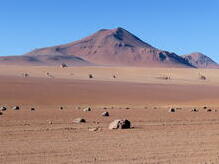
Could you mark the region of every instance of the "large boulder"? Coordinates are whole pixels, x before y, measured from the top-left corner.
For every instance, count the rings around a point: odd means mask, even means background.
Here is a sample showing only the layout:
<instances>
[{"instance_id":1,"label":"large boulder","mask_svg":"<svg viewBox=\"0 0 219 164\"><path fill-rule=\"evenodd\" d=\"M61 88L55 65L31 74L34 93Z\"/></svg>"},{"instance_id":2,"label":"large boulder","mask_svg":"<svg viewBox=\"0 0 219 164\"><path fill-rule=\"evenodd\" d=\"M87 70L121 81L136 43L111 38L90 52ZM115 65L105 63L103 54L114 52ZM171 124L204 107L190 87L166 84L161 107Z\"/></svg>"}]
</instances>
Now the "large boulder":
<instances>
[{"instance_id":1,"label":"large boulder","mask_svg":"<svg viewBox=\"0 0 219 164\"><path fill-rule=\"evenodd\" d=\"M115 120L109 124L109 129L112 129L110 130L115 129L127 129L131 128L131 122L130 121L125 119L126 120L117 119L119 120Z\"/></svg>"},{"instance_id":2,"label":"large boulder","mask_svg":"<svg viewBox=\"0 0 219 164\"><path fill-rule=\"evenodd\" d=\"M72 122L77 123L85 123L87 121L85 119L81 118L77 118Z\"/></svg>"}]
</instances>

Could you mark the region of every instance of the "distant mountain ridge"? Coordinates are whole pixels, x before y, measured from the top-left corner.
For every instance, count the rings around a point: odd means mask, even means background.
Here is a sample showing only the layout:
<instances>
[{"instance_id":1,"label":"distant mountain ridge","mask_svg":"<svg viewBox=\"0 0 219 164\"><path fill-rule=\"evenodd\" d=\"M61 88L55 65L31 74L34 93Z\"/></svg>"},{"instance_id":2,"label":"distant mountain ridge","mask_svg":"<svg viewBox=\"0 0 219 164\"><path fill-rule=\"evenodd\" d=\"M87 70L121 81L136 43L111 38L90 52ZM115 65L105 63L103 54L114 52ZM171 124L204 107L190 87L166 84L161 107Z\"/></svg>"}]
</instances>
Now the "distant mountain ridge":
<instances>
[{"instance_id":1,"label":"distant mountain ridge","mask_svg":"<svg viewBox=\"0 0 219 164\"><path fill-rule=\"evenodd\" d=\"M100 30L93 34L80 40L67 44L60 45L38 49L35 50L18 57L0 57L0 63L16 63L16 60L18 60L20 64L49 65L55 65L65 63L72 66L82 65L91 65L114 66L132 66L155 67L180 67L195 68L200 66L194 64L194 62L190 61L190 57L180 56L172 52L160 50L145 42L136 36L124 29L120 27L113 29L104 29Z\"/></svg>"},{"instance_id":2,"label":"distant mountain ridge","mask_svg":"<svg viewBox=\"0 0 219 164\"><path fill-rule=\"evenodd\" d=\"M93 65L93 64L78 57L74 56L66 56L60 55L52 56L48 55L36 56L26 56L22 55L24 56L12 56L0 57L0 64L13 65L23 65L40 66L56 66L64 63L71 66L84 66Z\"/></svg>"},{"instance_id":3,"label":"distant mountain ridge","mask_svg":"<svg viewBox=\"0 0 219 164\"><path fill-rule=\"evenodd\" d=\"M217 63L207 56L199 52L195 52L187 55L183 55L181 56L185 59L191 64L198 68L219 68L219 65Z\"/></svg>"}]
</instances>

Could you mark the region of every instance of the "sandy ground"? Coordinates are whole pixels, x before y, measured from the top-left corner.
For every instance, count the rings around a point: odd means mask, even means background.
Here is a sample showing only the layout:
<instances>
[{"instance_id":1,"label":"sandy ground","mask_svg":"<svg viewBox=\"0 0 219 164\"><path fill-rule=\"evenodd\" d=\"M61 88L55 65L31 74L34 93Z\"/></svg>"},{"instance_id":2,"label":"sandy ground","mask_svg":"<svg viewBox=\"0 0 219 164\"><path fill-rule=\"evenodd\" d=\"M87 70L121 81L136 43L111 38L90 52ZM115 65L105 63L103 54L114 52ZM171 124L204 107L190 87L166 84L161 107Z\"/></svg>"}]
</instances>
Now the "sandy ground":
<instances>
[{"instance_id":1,"label":"sandy ground","mask_svg":"<svg viewBox=\"0 0 219 164\"><path fill-rule=\"evenodd\" d=\"M92 80L104 81L123 82L144 83L149 84L147 83L158 84L191 84L198 85L196 84L205 85L219 85L219 69L196 69L188 68L154 68L132 67L69 67L65 68L55 67L34 67L28 66L30 67L20 66L0 66L0 75L11 76L15 76L22 77L26 73L31 77L49 78L61 79L86 80L90 80L88 77L89 74L92 74L94 78ZM200 80L200 75L203 75L208 79L204 80ZM163 80L164 77L170 77L170 80ZM117 78L112 78L114 74ZM49 73L49 76L46 74Z\"/></svg>"},{"instance_id":2,"label":"sandy ground","mask_svg":"<svg viewBox=\"0 0 219 164\"><path fill-rule=\"evenodd\" d=\"M85 67L64 68L52 67L34 67L0 66L0 104L9 107L0 117L0 163L70 163L125 164L130 163L139 164L219 164L219 70L214 70L151 68L133 68ZM126 130L108 130L108 123L118 118L131 120L133 128ZM76 124L72 120L79 117L85 118L88 123ZM173 106L178 108L176 113L169 113L168 109ZM17 112L10 109L16 104L22 108ZM108 111L111 117L101 117L102 111ZM82 110L85 106L91 106L92 112L86 112ZM205 75L208 80L200 80L199 74ZM162 80L162 76L171 76L170 80ZM88 130L97 126L97 132ZM89 80L88 74L93 74L94 78ZM210 108L213 112L208 112L203 106ZM194 108L198 108L199 112L190 112ZM31 111L30 107L35 107L36 111ZM24 73L28 73L28 77L23 77ZM112 75L116 75L115 80ZM61 105L64 109L60 110Z\"/></svg>"}]
</instances>

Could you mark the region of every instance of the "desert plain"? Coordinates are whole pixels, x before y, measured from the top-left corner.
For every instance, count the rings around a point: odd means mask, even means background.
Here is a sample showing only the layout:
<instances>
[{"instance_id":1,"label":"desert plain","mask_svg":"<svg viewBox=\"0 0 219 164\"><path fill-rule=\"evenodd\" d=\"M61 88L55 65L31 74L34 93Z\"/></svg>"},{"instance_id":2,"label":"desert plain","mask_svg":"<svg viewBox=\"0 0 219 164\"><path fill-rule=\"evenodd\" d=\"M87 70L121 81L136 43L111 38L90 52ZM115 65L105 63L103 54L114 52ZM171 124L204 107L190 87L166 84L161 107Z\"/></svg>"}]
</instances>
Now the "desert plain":
<instances>
[{"instance_id":1,"label":"desert plain","mask_svg":"<svg viewBox=\"0 0 219 164\"><path fill-rule=\"evenodd\" d=\"M29 66L1 65L0 70L0 105L8 107L0 116L0 163L9 164L18 163L22 164L55 163L75 163L84 164L88 163L103 164L199 164L219 164L219 69L167 68L125 67L102 67L98 66L80 67L69 67L63 68L55 66ZM116 119L129 119L132 125L132 129L108 130L108 124ZM78 117L86 119L86 123L77 124L72 121ZM100 115L107 110L111 116L105 117ZM93 110L87 113L82 110L87 106ZM12 110L12 106L20 106L20 110ZM177 112L169 112L169 108L175 108ZM206 76L204 81L200 76ZM197 108L197 112L191 111ZM30 108L35 108L34 112Z\"/></svg>"}]
</instances>

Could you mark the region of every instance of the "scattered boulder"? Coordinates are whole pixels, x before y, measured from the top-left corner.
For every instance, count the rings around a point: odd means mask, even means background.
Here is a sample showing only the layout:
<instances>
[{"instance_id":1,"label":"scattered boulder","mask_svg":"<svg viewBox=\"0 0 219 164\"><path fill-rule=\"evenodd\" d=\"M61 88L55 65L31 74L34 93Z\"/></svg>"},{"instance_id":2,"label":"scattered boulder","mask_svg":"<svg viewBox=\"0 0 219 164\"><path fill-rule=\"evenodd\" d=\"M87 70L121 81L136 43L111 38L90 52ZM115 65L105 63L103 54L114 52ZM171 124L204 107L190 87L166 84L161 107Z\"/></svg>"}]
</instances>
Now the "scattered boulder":
<instances>
[{"instance_id":1,"label":"scattered boulder","mask_svg":"<svg viewBox=\"0 0 219 164\"><path fill-rule=\"evenodd\" d=\"M93 127L95 128L90 128L87 130L92 131L95 132L93 131L98 131L99 129L99 127Z\"/></svg>"},{"instance_id":2,"label":"scattered boulder","mask_svg":"<svg viewBox=\"0 0 219 164\"><path fill-rule=\"evenodd\" d=\"M68 67L67 66L67 64L63 63L59 66L62 68Z\"/></svg>"},{"instance_id":3,"label":"scattered boulder","mask_svg":"<svg viewBox=\"0 0 219 164\"><path fill-rule=\"evenodd\" d=\"M72 122L77 123L85 123L87 121L85 119L81 118L77 118Z\"/></svg>"},{"instance_id":4,"label":"scattered boulder","mask_svg":"<svg viewBox=\"0 0 219 164\"><path fill-rule=\"evenodd\" d=\"M207 80L207 77L203 75L200 74L200 79L203 80Z\"/></svg>"},{"instance_id":5,"label":"scattered boulder","mask_svg":"<svg viewBox=\"0 0 219 164\"><path fill-rule=\"evenodd\" d=\"M212 109L207 109L207 112L212 112Z\"/></svg>"},{"instance_id":6,"label":"scattered boulder","mask_svg":"<svg viewBox=\"0 0 219 164\"><path fill-rule=\"evenodd\" d=\"M11 109L16 110L20 110L20 107L19 106L15 106Z\"/></svg>"},{"instance_id":7,"label":"scattered boulder","mask_svg":"<svg viewBox=\"0 0 219 164\"><path fill-rule=\"evenodd\" d=\"M158 79L165 80L170 80L172 78L169 76L160 76L162 77L157 77Z\"/></svg>"},{"instance_id":8,"label":"scattered boulder","mask_svg":"<svg viewBox=\"0 0 219 164\"><path fill-rule=\"evenodd\" d=\"M207 109L207 106L204 106L203 109Z\"/></svg>"},{"instance_id":9,"label":"scattered boulder","mask_svg":"<svg viewBox=\"0 0 219 164\"><path fill-rule=\"evenodd\" d=\"M191 112L197 112L199 111L195 108L191 110L193 111Z\"/></svg>"},{"instance_id":10,"label":"scattered boulder","mask_svg":"<svg viewBox=\"0 0 219 164\"><path fill-rule=\"evenodd\" d=\"M89 107L83 109L84 112L88 112L91 111L91 108Z\"/></svg>"},{"instance_id":11,"label":"scattered boulder","mask_svg":"<svg viewBox=\"0 0 219 164\"><path fill-rule=\"evenodd\" d=\"M34 109L32 106L31 111L35 111L35 107Z\"/></svg>"},{"instance_id":12,"label":"scattered boulder","mask_svg":"<svg viewBox=\"0 0 219 164\"><path fill-rule=\"evenodd\" d=\"M3 112L0 111L0 115L3 115Z\"/></svg>"},{"instance_id":13,"label":"scattered boulder","mask_svg":"<svg viewBox=\"0 0 219 164\"><path fill-rule=\"evenodd\" d=\"M61 106L60 109L61 110L63 110L65 108Z\"/></svg>"},{"instance_id":14,"label":"scattered boulder","mask_svg":"<svg viewBox=\"0 0 219 164\"><path fill-rule=\"evenodd\" d=\"M51 121L49 121L49 124L53 124L53 122Z\"/></svg>"},{"instance_id":15,"label":"scattered boulder","mask_svg":"<svg viewBox=\"0 0 219 164\"><path fill-rule=\"evenodd\" d=\"M46 72L46 76L50 78L54 78L55 77L48 72Z\"/></svg>"},{"instance_id":16,"label":"scattered boulder","mask_svg":"<svg viewBox=\"0 0 219 164\"><path fill-rule=\"evenodd\" d=\"M109 112L103 112L101 115L105 117L108 117L109 116Z\"/></svg>"},{"instance_id":17,"label":"scattered boulder","mask_svg":"<svg viewBox=\"0 0 219 164\"><path fill-rule=\"evenodd\" d=\"M93 77L93 75L91 74L89 74L89 78L92 79Z\"/></svg>"},{"instance_id":18,"label":"scattered boulder","mask_svg":"<svg viewBox=\"0 0 219 164\"><path fill-rule=\"evenodd\" d=\"M8 109L4 106L3 106L1 107L0 108L1 111L6 111Z\"/></svg>"},{"instance_id":19,"label":"scattered boulder","mask_svg":"<svg viewBox=\"0 0 219 164\"><path fill-rule=\"evenodd\" d=\"M28 73L24 73L23 76L25 78L29 77L29 74Z\"/></svg>"},{"instance_id":20,"label":"scattered boulder","mask_svg":"<svg viewBox=\"0 0 219 164\"><path fill-rule=\"evenodd\" d=\"M119 120L115 120L109 124L109 129L112 129L110 130L115 129L127 129L131 128L131 122L130 121L125 119L126 120L122 120L118 119Z\"/></svg>"},{"instance_id":21,"label":"scattered boulder","mask_svg":"<svg viewBox=\"0 0 219 164\"><path fill-rule=\"evenodd\" d=\"M175 108L171 108L170 107L169 112L176 112L176 109Z\"/></svg>"},{"instance_id":22,"label":"scattered boulder","mask_svg":"<svg viewBox=\"0 0 219 164\"><path fill-rule=\"evenodd\" d=\"M99 124L101 122L97 121L93 121L94 124Z\"/></svg>"}]
</instances>

